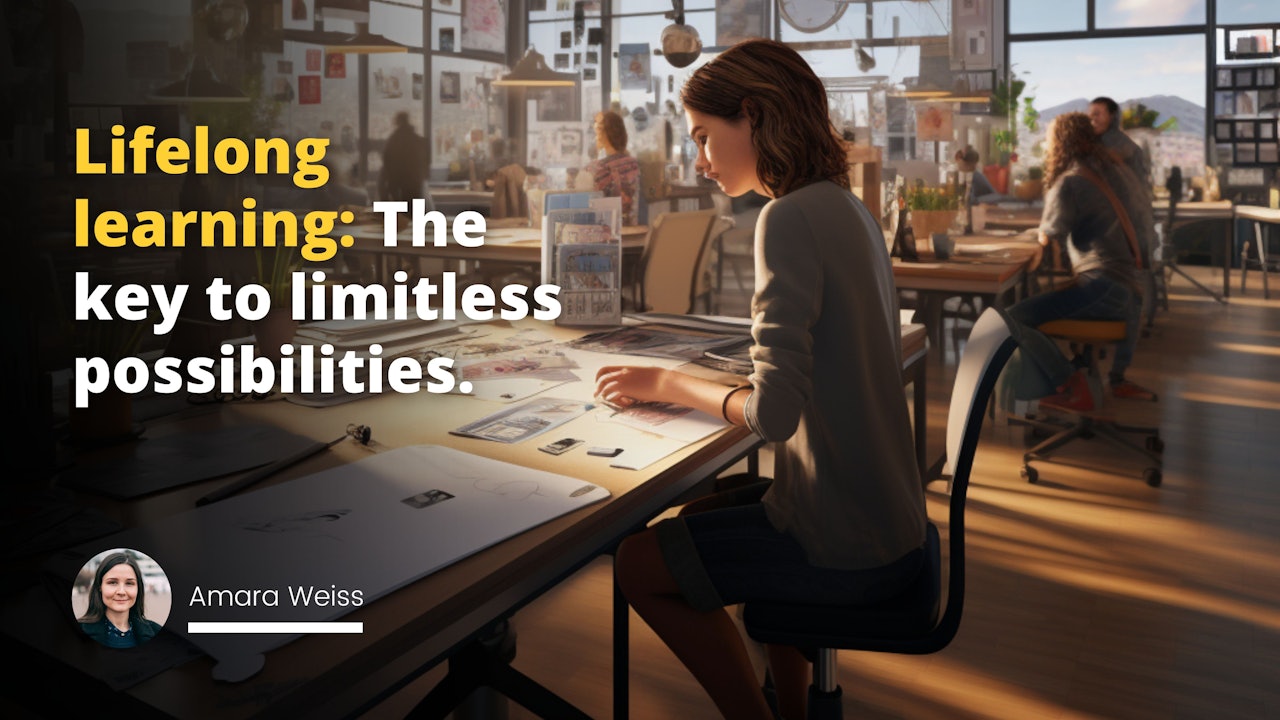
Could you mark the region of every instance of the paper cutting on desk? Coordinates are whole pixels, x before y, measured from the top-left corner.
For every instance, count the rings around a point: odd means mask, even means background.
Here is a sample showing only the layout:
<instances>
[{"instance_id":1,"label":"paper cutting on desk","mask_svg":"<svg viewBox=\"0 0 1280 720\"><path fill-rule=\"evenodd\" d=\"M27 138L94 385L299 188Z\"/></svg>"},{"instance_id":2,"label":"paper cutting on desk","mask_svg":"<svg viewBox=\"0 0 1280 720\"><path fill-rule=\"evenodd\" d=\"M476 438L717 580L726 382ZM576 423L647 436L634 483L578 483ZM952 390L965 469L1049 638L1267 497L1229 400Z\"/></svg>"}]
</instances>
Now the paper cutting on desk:
<instances>
[{"instance_id":1,"label":"paper cutting on desk","mask_svg":"<svg viewBox=\"0 0 1280 720\"><path fill-rule=\"evenodd\" d=\"M723 352L751 342L750 338L735 334L721 334L654 324L621 327L587 335L566 344L572 348L597 352L690 360L700 358L708 351L717 350Z\"/></svg>"},{"instance_id":2,"label":"paper cutting on desk","mask_svg":"<svg viewBox=\"0 0 1280 720\"><path fill-rule=\"evenodd\" d=\"M439 343L433 343L432 348L443 353L452 353L457 360L462 361L472 358L485 357L521 351L551 343L552 338L544 332L533 329L523 329L506 335L500 332L460 338L451 338Z\"/></svg>"},{"instance_id":3,"label":"paper cutting on desk","mask_svg":"<svg viewBox=\"0 0 1280 720\"><path fill-rule=\"evenodd\" d=\"M67 588L84 561L105 547L153 548L174 588L184 588L175 601L164 631L181 635L212 657L231 660L270 650L298 637L284 634L212 635L186 633L190 621L331 621L359 608L334 602L295 602L297 589L360 590L364 605L451 564L520 533L610 496L606 489L578 479L506 463L439 446L411 446L391 450L318 473L233 497L56 554L45 569ZM197 586L206 594L215 589L257 588L278 590L279 604L191 603Z\"/></svg>"},{"instance_id":4,"label":"paper cutting on desk","mask_svg":"<svg viewBox=\"0 0 1280 720\"><path fill-rule=\"evenodd\" d=\"M584 414L589 406L580 401L551 398L540 398L515 407L508 408L452 430L451 434L472 437L506 443L517 443L536 436Z\"/></svg>"}]
</instances>

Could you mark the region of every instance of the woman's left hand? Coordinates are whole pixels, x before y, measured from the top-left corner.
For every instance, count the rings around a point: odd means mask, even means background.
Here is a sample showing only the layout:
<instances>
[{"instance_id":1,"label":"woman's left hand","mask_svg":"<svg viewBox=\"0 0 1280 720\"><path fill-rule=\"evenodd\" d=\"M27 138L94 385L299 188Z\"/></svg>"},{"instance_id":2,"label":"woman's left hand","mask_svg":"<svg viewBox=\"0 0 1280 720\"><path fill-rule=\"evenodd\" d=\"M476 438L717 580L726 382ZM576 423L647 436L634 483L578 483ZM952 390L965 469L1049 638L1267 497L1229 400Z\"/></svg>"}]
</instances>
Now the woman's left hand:
<instances>
[{"instance_id":1,"label":"woman's left hand","mask_svg":"<svg viewBox=\"0 0 1280 720\"><path fill-rule=\"evenodd\" d=\"M664 399L664 385L669 373L666 369L655 367L621 366L606 366L597 373L595 395L621 407L628 407L639 402L659 401Z\"/></svg>"}]
</instances>

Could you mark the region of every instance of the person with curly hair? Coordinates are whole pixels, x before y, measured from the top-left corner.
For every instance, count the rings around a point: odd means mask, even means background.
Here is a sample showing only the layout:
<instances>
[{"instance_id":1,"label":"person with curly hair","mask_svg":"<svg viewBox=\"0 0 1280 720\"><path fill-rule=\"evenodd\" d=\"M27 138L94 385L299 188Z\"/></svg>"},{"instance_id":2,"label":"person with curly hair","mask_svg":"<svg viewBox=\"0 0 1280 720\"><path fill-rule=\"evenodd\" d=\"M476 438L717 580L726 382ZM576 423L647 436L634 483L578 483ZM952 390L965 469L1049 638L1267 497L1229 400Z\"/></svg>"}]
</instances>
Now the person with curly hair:
<instances>
[{"instance_id":1,"label":"person with curly hair","mask_svg":"<svg viewBox=\"0 0 1280 720\"><path fill-rule=\"evenodd\" d=\"M78 620L82 630L93 639L108 647L119 648L135 647L149 640L159 632L161 625L145 618L145 586L142 573L136 561L125 552L115 552L103 559L96 570L90 589L88 609Z\"/></svg>"},{"instance_id":2,"label":"person with curly hair","mask_svg":"<svg viewBox=\"0 0 1280 720\"><path fill-rule=\"evenodd\" d=\"M733 46L693 73L681 91L690 135L698 148L697 170L733 198L753 192L771 199L760 212L755 235L756 288L752 301L752 372L744 383L731 386L657 367L604 367L597 376L597 395L622 407L645 401L673 402L710 413L779 443L772 480L739 485L685 506L681 513L626 539L617 550L615 571L622 594L692 673L726 718L773 718L741 635L725 607L749 601L844 605L885 601L903 591L921 571L927 518L901 380L901 333L892 268L879 223L849 189L845 143L831 124L824 85L796 51L775 41L751 40ZM796 647L767 647L780 713L785 717L804 718L810 665Z\"/></svg>"},{"instance_id":3,"label":"person with curly hair","mask_svg":"<svg viewBox=\"0 0 1280 720\"><path fill-rule=\"evenodd\" d=\"M1135 232L1132 243L1125 226L1143 222L1141 197L1131 174L1098 139L1091 126L1089 117L1082 113L1069 113L1056 117L1048 130L1045 166L1046 199L1040 229L1040 244L1054 248L1050 256L1057 257L1056 248L1065 244L1073 278L1070 286L1022 300L1005 311L1006 319L1019 344L1023 357L1055 393L1039 399L1041 404L1071 411L1090 411L1096 404L1083 366L1064 355L1054 341L1036 329L1044 323L1064 318L1126 321L1126 341L1118 344L1110 374L1112 387L1124 382L1139 332L1142 297L1139 269L1146 266L1142 237ZM1114 193L1123 211L1118 214L1102 185ZM1020 387L1026 388L1037 383L1023 378Z\"/></svg>"}]
</instances>

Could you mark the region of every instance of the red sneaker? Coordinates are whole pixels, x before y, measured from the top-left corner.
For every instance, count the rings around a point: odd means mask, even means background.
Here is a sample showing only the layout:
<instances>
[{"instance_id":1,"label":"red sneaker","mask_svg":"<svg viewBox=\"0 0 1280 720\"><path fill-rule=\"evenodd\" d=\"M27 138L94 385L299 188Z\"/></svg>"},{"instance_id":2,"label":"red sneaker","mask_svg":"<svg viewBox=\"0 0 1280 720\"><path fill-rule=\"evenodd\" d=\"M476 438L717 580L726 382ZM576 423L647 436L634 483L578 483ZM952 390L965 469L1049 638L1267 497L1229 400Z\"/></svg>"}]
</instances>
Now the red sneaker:
<instances>
[{"instance_id":1,"label":"red sneaker","mask_svg":"<svg viewBox=\"0 0 1280 720\"><path fill-rule=\"evenodd\" d=\"M1157 397L1156 393L1150 390L1128 380L1124 380L1111 386L1112 395L1117 398L1124 399L1131 399L1148 401L1157 402Z\"/></svg>"},{"instance_id":2,"label":"red sneaker","mask_svg":"<svg viewBox=\"0 0 1280 720\"><path fill-rule=\"evenodd\" d=\"M1070 412L1087 412L1093 410L1095 406L1093 395L1085 370L1078 370L1070 376L1066 383L1058 388L1058 394L1039 399L1040 405Z\"/></svg>"}]
</instances>

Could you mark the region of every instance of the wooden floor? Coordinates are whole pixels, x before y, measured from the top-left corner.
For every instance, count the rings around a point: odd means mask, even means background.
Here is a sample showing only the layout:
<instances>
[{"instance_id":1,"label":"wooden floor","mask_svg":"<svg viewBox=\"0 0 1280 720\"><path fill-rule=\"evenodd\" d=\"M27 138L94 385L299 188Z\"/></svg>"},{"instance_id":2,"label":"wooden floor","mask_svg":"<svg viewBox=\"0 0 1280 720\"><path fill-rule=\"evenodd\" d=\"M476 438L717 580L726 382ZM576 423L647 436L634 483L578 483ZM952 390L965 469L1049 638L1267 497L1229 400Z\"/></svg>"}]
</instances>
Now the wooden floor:
<instances>
[{"instance_id":1,"label":"wooden floor","mask_svg":"<svg viewBox=\"0 0 1280 720\"><path fill-rule=\"evenodd\" d=\"M1160 402L1111 401L1123 416L1155 420L1166 443L1163 487L1149 488L1141 479L1142 458L1117 454L1097 440L1079 442L1065 455L1076 464L1041 464L1040 482L1032 486L1019 477L1024 432L998 419L988 425L978 451L970 490L966 611L957 639L943 652L923 658L840 652L839 673L847 718L1280 718L1280 298L1264 303L1255 275L1249 293L1221 306L1180 279L1173 282L1170 313L1160 313L1153 334L1141 343L1129 378L1159 391ZM596 718L611 717L610 562L602 558L516 615L518 668ZM632 718L709 718L717 716L712 703L673 656L633 613L631 665ZM954 364L931 362L930 451L939 452ZM401 717L444 671L438 669L371 712L369 717ZM944 486L935 481L928 491L929 515L946 531ZM1188 268L1212 287L1221 287L1220 270ZM532 717L513 704L510 718Z\"/></svg>"}]
</instances>

